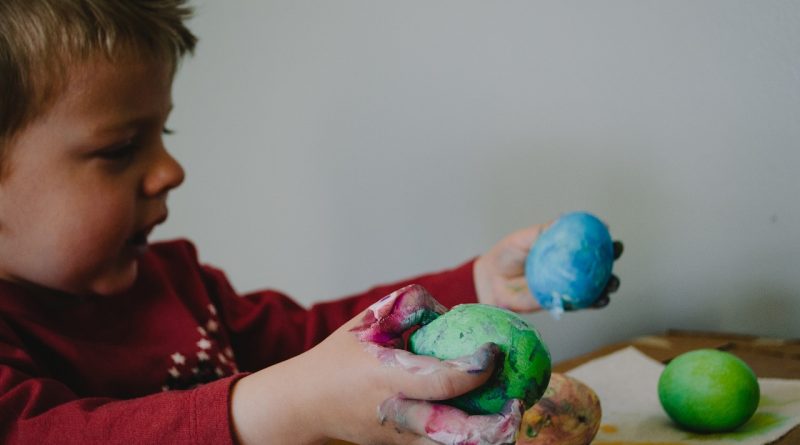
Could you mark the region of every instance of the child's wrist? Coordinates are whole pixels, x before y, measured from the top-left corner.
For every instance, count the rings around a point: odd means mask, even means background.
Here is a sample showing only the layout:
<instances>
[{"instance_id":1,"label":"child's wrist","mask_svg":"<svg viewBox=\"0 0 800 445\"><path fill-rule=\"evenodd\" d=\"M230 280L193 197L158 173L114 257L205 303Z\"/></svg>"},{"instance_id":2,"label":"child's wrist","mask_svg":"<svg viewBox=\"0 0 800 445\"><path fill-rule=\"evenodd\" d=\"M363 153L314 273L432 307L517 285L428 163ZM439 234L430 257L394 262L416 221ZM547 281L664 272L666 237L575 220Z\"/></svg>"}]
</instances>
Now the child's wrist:
<instances>
[{"instance_id":1,"label":"child's wrist","mask_svg":"<svg viewBox=\"0 0 800 445\"><path fill-rule=\"evenodd\" d=\"M314 424L314 403L308 400L304 385L296 382L302 382L302 376L292 371L291 359L247 376L236 382L231 390L230 415L233 433L238 443L243 445L261 443L286 443L311 444L324 443L323 432L316 428L319 424Z\"/></svg>"}]
</instances>

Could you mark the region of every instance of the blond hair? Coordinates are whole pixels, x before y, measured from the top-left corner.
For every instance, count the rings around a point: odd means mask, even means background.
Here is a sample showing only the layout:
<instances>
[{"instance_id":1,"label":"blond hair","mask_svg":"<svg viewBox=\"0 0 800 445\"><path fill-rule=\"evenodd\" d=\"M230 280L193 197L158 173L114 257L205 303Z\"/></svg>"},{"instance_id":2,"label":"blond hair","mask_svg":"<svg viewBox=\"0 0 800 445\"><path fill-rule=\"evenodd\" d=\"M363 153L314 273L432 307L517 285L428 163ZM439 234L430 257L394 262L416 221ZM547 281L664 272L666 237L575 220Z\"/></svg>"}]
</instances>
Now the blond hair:
<instances>
[{"instance_id":1,"label":"blond hair","mask_svg":"<svg viewBox=\"0 0 800 445\"><path fill-rule=\"evenodd\" d=\"M130 54L143 57L154 57L171 64L173 71L183 56L192 52L197 40L184 23L191 15L191 8L186 5L186 0L0 0L0 169L3 169L6 147L16 134L35 118L45 112L65 86L69 67L100 55L112 60Z\"/></svg>"}]
</instances>

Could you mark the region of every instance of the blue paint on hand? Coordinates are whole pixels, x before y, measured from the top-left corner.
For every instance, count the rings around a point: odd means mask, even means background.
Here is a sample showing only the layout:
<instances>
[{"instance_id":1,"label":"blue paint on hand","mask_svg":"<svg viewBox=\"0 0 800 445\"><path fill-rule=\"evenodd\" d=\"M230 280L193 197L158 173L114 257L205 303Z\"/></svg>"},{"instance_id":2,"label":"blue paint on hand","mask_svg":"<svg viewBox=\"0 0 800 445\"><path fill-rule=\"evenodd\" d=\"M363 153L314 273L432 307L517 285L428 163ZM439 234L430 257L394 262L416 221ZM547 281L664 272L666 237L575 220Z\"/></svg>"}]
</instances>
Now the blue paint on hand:
<instances>
[{"instance_id":1,"label":"blue paint on hand","mask_svg":"<svg viewBox=\"0 0 800 445\"><path fill-rule=\"evenodd\" d=\"M529 288L541 306L557 316L563 311L590 307L602 293L610 279L613 263L613 243L606 225L596 217L586 212L573 212L562 216L540 235L532 247L526 260L525 273Z\"/></svg>"}]
</instances>

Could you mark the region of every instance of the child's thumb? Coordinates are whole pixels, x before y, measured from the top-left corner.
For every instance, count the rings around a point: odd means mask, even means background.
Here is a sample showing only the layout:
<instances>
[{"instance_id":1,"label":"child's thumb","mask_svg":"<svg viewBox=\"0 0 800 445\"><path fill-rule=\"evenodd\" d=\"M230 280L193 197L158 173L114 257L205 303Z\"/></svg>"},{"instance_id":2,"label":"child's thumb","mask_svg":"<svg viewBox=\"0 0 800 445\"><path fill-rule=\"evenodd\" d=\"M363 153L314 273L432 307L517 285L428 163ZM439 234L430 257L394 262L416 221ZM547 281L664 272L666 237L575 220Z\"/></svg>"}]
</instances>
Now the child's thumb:
<instances>
[{"instance_id":1,"label":"child's thumb","mask_svg":"<svg viewBox=\"0 0 800 445\"><path fill-rule=\"evenodd\" d=\"M497 357L501 354L499 347L493 343L487 343L479 347L473 354L450 360L440 360L432 357L416 355L406 351L397 351L397 365L403 369L402 376L398 376L398 389L404 397L421 400L443 400L455 397L476 388L487 381L492 374Z\"/></svg>"}]
</instances>

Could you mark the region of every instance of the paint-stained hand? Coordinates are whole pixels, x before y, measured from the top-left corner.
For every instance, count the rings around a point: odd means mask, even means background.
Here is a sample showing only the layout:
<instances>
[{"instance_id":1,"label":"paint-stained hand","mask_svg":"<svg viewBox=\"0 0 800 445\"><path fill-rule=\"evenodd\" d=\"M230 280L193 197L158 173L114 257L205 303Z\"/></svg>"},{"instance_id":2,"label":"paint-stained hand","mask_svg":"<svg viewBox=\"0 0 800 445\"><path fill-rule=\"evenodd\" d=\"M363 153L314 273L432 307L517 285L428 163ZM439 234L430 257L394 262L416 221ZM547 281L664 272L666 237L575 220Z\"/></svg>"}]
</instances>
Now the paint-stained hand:
<instances>
[{"instance_id":1,"label":"paint-stained hand","mask_svg":"<svg viewBox=\"0 0 800 445\"><path fill-rule=\"evenodd\" d=\"M548 228L551 223L537 225L514 232L503 239L475 261L474 268L474 278L479 302L503 307L519 312L533 312L541 309L529 290L525 277L525 261L533 244L543 231ZM612 275L604 291L594 303L593 308L600 308L609 304L609 295L619 289L620 281L616 275ZM614 241L614 260L618 259L623 251L623 244L619 241Z\"/></svg>"},{"instance_id":2,"label":"paint-stained hand","mask_svg":"<svg viewBox=\"0 0 800 445\"><path fill-rule=\"evenodd\" d=\"M429 445L494 445L513 443L523 414L523 406L520 400L510 401L500 414L473 417L457 409L435 402L452 398L480 386L491 376L499 349L494 343L485 344L472 354L453 360L444 360L414 354L403 349L403 336L414 327L428 323L446 310L423 287L412 285L388 295L337 330L322 342L305 353L242 378L232 387L230 416L232 428L238 442L244 445L263 443L321 444L332 438L363 444Z\"/></svg>"},{"instance_id":3,"label":"paint-stained hand","mask_svg":"<svg viewBox=\"0 0 800 445\"><path fill-rule=\"evenodd\" d=\"M449 406L422 401L406 399L398 396L388 399L381 404L379 411L383 419L391 419L398 428L415 433L441 444L461 444L465 445L494 444L509 444L514 443L524 410L523 402L518 399L509 400L500 413L492 415L468 415L462 411Z\"/></svg>"},{"instance_id":4,"label":"paint-stained hand","mask_svg":"<svg viewBox=\"0 0 800 445\"><path fill-rule=\"evenodd\" d=\"M411 285L394 292L380 300L309 352L326 385L321 403L325 405L319 416L327 416L326 429L330 436L359 443L408 444L487 445L513 443L524 409L520 400L511 401L500 414L471 416L460 410L434 402L462 394L484 383L491 375L499 349L492 343L485 344L472 354L455 360L439 360L432 357L416 355L403 349L403 335L413 328L427 323L446 311L423 287Z\"/></svg>"}]
</instances>

